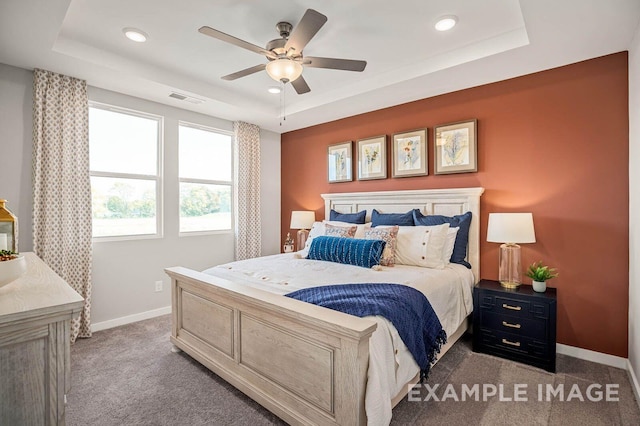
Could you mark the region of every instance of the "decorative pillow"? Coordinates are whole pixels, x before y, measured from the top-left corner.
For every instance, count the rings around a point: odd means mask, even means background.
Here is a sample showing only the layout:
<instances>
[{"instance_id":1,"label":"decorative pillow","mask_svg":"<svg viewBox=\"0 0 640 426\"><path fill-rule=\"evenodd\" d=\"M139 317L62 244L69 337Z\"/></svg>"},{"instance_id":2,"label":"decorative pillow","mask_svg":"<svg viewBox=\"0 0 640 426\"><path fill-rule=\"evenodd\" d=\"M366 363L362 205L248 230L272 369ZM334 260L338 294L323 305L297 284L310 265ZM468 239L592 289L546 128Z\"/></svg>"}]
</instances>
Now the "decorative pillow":
<instances>
[{"instance_id":1,"label":"decorative pillow","mask_svg":"<svg viewBox=\"0 0 640 426\"><path fill-rule=\"evenodd\" d=\"M400 227L398 232L396 258L396 263L400 264L416 266L439 269L443 269L447 263L443 259L443 253L446 241L449 223L435 226L412 226Z\"/></svg>"},{"instance_id":2,"label":"decorative pillow","mask_svg":"<svg viewBox=\"0 0 640 426\"><path fill-rule=\"evenodd\" d=\"M313 239L307 259L320 260L371 268L379 264L386 243L381 240L369 240L349 238L343 238L327 236L320 236Z\"/></svg>"},{"instance_id":3,"label":"decorative pillow","mask_svg":"<svg viewBox=\"0 0 640 426\"><path fill-rule=\"evenodd\" d=\"M453 253L450 259L451 262L461 264L470 269L471 266L465 259L467 252L469 230L472 218L472 212L467 212L462 215L458 215L450 217L439 215L433 215L425 216L419 211L414 211L414 223L416 226L421 225L437 225L445 223L449 223L451 227L455 227L459 228L454 245Z\"/></svg>"},{"instance_id":4,"label":"decorative pillow","mask_svg":"<svg viewBox=\"0 0 640 426\"><path fill-rule=\"evenodd\" d=\"M341 213L331 209L330 212L330 221L338 221L356 224L365 224L366 210L363 210L357 213Z\"/></svg>"},{"instance_id":5,"label":"decorative pillow","mask_svg":"<svg viewBox=\"0 0 640 426\"><path fill-rule=\"evenodd\" d=\"M449 227L447 232L446 239L442 255L442 259L445 265L450 264L450 259L453 253L455 242L456 237L459 230L459 228L455 228Z\"/></svg>"},{"instance_id":6,"label":"decorative pillow","mask_svg":"<svg viewBox=\"0 0 640 426\"><path fill-rule=\"evenodd\" d=\"M382 240L386 242L385 247L380 260L380 264L384 266L394 266L396 262L396 255L397 237L399 226L384 226L367 229L365 232L365 239L370 240Z\"/></svg>"},{"instance_id":7,"label":"decorative pillow","mask_svg":"<svg viewBox=\"0 0 640 426\"><path fill-rule=\"evenodd\" d=\"M331 222L325 221L320 222L315 222L310 231L303 249L299 250L299 254L301 258L306 258L313 239L319 236L326 235L326 223L337 227L348 228L344 236L349 237L349 231L353 226L357 227L355 234L350 237L359 238L364 238L364 233L365 227L370 226L369 224L355 225L350 223L335 221ZM340 230L333 231L333 230L329 232L334 236L343 236Z\"/></svg>"},{"instance_id":8,"label":"decorative pillow","mask_svg":"<svg viewBox=\"0 0 640 426\"><path fill-rule=\"evenodd\" d=\"M356 224L357 228L354 238L356 238L363 239L364 237L365 230L371 227L371 223L369 222L370 223L360 224ZM337 221L328 221L324 220L323 222L324 224L328 224L336 226L349 227L353 226L355 224L345 222Z\"/></svg>"},{"instance_id":9,"label":"decorative pillow","mask_svg":"<svg viewBox=\"0 0 640 426\"><path fill-rule=\"evenodd\" d=\"M387 214L378 212L375 208L372 211L372 226L374 227L384 225L414 226L414 222L413 215L414 210L408 212L404 213L391 213ZM415 211L419 211L417 208Z\"/></svg>"},{"instance_id":10,"label":"decorative pillow","mask_svg":"<svg viewBox=\"0 0 640 426\"><path fill-rule=\"evenodd\" d=\"M357 226L354 225L349 227L330 225L332 224L324 223L325 230L324 235L329 236L347 238L354 238L355 234L357 230Z\"/></svg>"}]
</instances>

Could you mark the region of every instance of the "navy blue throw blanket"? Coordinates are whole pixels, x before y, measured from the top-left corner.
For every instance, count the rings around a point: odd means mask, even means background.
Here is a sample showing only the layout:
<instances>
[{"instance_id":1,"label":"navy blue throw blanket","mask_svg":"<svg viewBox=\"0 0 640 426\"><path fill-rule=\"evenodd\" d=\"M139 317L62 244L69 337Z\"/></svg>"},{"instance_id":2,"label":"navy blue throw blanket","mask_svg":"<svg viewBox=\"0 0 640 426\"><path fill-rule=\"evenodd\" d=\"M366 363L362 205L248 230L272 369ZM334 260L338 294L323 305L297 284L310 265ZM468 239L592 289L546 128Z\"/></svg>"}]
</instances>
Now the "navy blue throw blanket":
<instances>
[{"instance_id":1,"label":"navy blue throw blanket","mask_svg":"<svg viewBox=\"0 0 640 426\"><path fill-rule=\"evenodd\" d=\"M414 288L399 284L379 283L369 284L346 284L323 286L299 290L285 295L292 298L360 317L380 315L389 320L398 331L400 336L421 369L421 381L427 376L430 366L434 363L442 345L446 343L447 337L436 314L424 294Z\"/></svg>"}]
</instances>

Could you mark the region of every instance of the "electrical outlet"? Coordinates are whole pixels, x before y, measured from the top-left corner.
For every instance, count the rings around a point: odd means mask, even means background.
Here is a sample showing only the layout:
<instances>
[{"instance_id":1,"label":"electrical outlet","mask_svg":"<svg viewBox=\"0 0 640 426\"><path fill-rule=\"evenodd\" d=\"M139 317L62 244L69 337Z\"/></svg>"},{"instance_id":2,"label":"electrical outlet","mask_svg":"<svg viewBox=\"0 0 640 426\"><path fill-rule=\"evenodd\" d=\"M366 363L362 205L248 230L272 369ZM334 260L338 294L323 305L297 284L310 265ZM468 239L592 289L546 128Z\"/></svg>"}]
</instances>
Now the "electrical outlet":
<instances>
[{"instance_id":1,"label":"electrical outlet","mask_svg":"<svg viewBox=\"0 0 640 426\"><path fill-rule=\"evenodd\" d=\"M155 292L162 292L163 290L163 281L156 281L155 284Z\"/></svg>"}]
</instances>

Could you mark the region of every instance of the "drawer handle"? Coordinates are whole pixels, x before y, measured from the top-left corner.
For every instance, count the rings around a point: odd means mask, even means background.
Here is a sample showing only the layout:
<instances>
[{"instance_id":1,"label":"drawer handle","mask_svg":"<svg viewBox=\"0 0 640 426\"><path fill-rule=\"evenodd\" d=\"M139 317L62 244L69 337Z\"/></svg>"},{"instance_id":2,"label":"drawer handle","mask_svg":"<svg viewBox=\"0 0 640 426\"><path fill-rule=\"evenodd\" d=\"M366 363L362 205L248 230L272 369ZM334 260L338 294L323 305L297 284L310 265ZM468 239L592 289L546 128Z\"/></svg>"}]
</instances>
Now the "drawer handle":
<instances>
[{"instance_id":1,"label":"drawer handle","mask_svg":"<svg viewBox=\"0 0 640 426\"><path fill-rule=\"evenodd\" d=\"M519 311L523 308L520 306L512 306L505 304L502 305L503 308L513 310Z\"/></svg>"},{"instance_id":2,"label":"drawer handle","mask_svg":"<svg viewBox=\"0 0 640 426\"><path fill-rule=\"evenodd\" d=\"M514 328L519 329L521 328L521 324L512 324L505 321L502 321L502 325L506 327Z\"/></svg>"},{"instance_id":3,"label":"drawer handle","mask_svg":"<svg viewBox=\"0 0 640 426\"><path fill-rule=\"evenodd\" d=\"M507 341L509 340L503 338L502 341L502 343L512 346L519 347L521 346L521 343L519 342L515 342Z\"/></svg>"}]
</instances>

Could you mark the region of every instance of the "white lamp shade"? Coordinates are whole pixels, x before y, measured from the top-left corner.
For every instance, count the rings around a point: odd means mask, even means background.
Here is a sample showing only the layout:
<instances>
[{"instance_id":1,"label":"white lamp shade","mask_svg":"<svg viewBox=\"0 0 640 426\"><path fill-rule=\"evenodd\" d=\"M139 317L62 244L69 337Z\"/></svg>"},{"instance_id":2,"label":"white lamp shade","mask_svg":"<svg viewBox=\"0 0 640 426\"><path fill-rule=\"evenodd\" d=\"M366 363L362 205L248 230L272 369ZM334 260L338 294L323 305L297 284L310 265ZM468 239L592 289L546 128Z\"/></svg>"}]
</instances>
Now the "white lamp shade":
<instances>
[{"instance_id":1,"label":"white lamp shade","mask_svg":"<svg viewBox=\"0 0 640 426\"><path fill-rule=\"evenodd\" d=\"M490 213L488 222L487 237L487 242L506 243L536 243L534 228L532 213Z\"/></svg>"},{"instance_id":2,"label":"white lamp shade","mask_svg":"<svg viewBox=\"0 0 640 426\"><path fill-rule=\"evenodd\" d=\"M281 59L276 59L270 62L266 65L266 71L270 77L276 81L291 82L297 79L302 74L303 68L301 64L293 60L286 58L279 58Z\"/></svg>"},{"instance_id":3,"label":"white lamp shade","mask_svg":"<svg viewBox=\"0 0 640 426\"><path fill-rule=\"evenodd\" d=\"M290 225L290 229L310 229L315 221L315 211L292 211Z\"/></svg>"}]
</instances>

